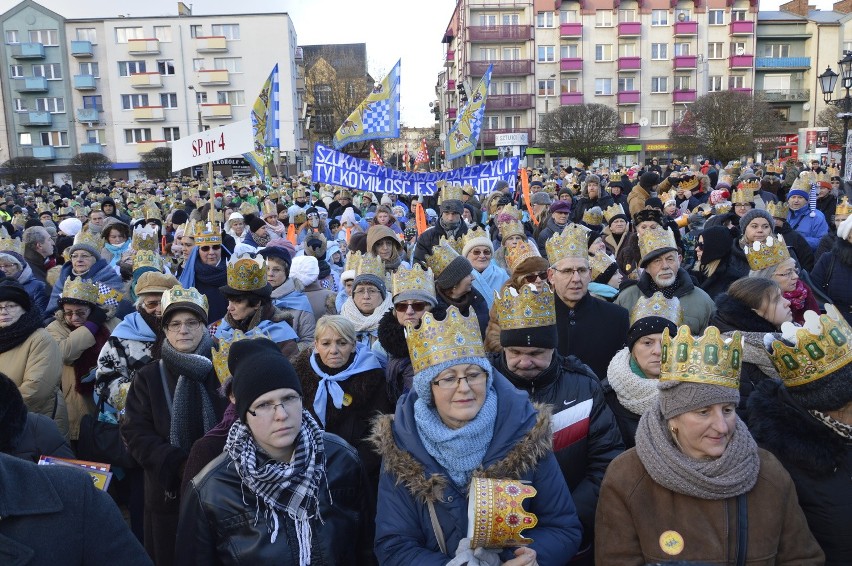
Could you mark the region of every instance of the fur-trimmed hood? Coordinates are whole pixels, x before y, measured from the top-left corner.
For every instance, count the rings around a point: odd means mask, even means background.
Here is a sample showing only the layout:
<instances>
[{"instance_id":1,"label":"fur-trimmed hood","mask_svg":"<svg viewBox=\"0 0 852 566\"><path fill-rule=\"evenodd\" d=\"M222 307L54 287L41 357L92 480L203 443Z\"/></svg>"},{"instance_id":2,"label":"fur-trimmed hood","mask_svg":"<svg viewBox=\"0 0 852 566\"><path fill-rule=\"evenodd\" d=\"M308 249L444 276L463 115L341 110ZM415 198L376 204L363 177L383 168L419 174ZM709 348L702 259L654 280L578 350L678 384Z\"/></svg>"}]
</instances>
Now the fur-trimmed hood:
<instances>
[{"instance_id":1,"label":"fur-trimmed hood","mask_svg":"<svg viewBox=\"0 0 852 566\"><path fill-rule=\"evenodd\" d=\"M394 309L389 309L382 317L379 322L377 332L379 341L382 347L389 355L398 358L408 358L409 354L404 327L397 321Z\"/></svg>"}]
</instances>

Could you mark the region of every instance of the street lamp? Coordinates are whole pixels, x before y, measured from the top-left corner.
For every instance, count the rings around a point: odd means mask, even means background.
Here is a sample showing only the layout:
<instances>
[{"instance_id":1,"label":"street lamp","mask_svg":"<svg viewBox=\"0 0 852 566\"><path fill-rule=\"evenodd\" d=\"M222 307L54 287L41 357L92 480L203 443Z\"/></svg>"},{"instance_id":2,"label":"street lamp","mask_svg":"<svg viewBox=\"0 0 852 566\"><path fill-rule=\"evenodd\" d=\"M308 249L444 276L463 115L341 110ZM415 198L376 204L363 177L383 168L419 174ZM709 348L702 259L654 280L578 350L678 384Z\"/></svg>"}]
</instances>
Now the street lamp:
<instances>
[{"instance_id":1,"label":"street lamp","mask_svg":"<svg viewBox=\"0 0 852 566\"><path fill-rule=\"evenodd\" d=\"M852 52L844 50L844 57L838 63L840 71L840 76L829 67L818 78L823 97L825 103L834 105L841 111L836 115L843 120L843 151L841 155L841 175L844 181L849 179L846 171L847 157L847 140L849 132L849 121L852 116L852 96L850 96L850 88L852 88ZM845 90L845 97L832 100L833 92L839 77L842 78L842 86Z\"/></svg>"},{"instance_id":2,"label":"street lamp","mask_svg":"<svg viewBox=\"0 0 852 566\"><path fill-rule=\"evenodd\" d=\"M550 90L546 88L545 93L545 123L547 120L547 116L549 113L549 99L551 95ZM552 162L549 151L546 151L545 156L545 167L552 168ZM555 79L556 75L555 73L549 76L548 79ZM554 85L554 90L555 92L556 85Z\"/></svg>"},{"instance_id":3,"label":"street lamp","mask_svg":"<svg viewBox=\"0 0 852 566\"><path fill-rule=\"evenodd\" d=\"M188 89L193 92L194 97L195 96L197 108L197 113L198 127L199 133L204 132L202 120L202 116L199 97L198 93L193 85L189 85Z\"/></svg>"}]
</instances>

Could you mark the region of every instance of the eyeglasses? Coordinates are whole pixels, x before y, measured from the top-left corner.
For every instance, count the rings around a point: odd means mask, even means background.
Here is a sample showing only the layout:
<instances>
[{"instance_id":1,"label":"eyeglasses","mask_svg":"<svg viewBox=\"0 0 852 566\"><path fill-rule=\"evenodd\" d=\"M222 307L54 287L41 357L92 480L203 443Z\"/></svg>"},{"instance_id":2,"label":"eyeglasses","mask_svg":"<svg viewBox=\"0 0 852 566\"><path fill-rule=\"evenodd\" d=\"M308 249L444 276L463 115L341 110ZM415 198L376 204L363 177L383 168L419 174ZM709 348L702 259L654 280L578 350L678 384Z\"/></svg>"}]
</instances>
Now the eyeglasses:
<instances>
[{"instance_id":1,"label":"eyeglasses","mask_svg":"<svg viewBox=\"0 0 852 566\"><path fill-rule=\"evenodd\" d=\"M0 305L0 312L13 312L17 309L22 308L21 306L15 303L11 303L11 304Z\"/></svg>"},{"instance_id":2,"label":"eyeglasses","mask_svg":"<svg viewBox=\"0 0 852 566\"><path fill-rule=\"evenodd\" d=\"M775 275L782 278L790 278L794 276L798 276L800 271L798 268L793 268L783 273L776 273Z\"/></svg>"},{"instance_id":3,"label":"eyeglasses","mask_svg":"<svg viewBox=\"0 0 852 566\"><path fill-rule=\"evenodd\" d=\"M246 411L255 417L266 418L272 418L275 414L277 408L282 407L283 411L289 415L291 412L295 411L301 407L302 397L298 395L292 395L282 398L281 403L264 402L252 409Z\"/></svg>"},{"instance_id":4,"label":"eyeglasses","mask_svg":"<svg viewBox=\"0 0 852 566\"><path fill-rule=\"evenodd\" d=\"M487 375L485 372L478 372L476 373L472 373L459 377L447 377L433 381L432 384L438 387L438 388L447 390L454 389L459 386L462 380L466 380L468 386L474 386L479 385L485 382Z\"/></svg>"},{"instance_id":5,"label":"eyeglasses","mask_svg":"<svg viewBox=\"0 0 852 566\"><path fill-rule=\"evenodd\" d=\"M161 300L151 300L143 302L144 307L149 309L153 309L161 305Z\"/></svg>"},{"instance_id":6,"label":"eyeglasses","mask_svg":"<svg viewBox=\"0 0 852 566\"><path fill-rule=\"evenodd\" d=\"M18 266L14 264L0 264L0 270L4 271L14 270L12 269L17 270Z\"/></svg>"},{"instance_id":7,"label":"eyeglasses","mask_svg":"<svg viewBox=\"0 0 852 566\"><path fill-rule=\"evenodd\" d=\"M492 254L491 250L485 249L480 250L476 249L478 250L472 250L470 253L475 257L479 256L483 256L487 257L492 255Z\"/></svg>"},{"instance_id":8,"label":"eyeglasses","mask_svg":"<svg viewBox=\"0 0 852 566\"><path fill-rule=\"evenodd\" d=\"M63 311L64 317L68 319L79 318L86 318L90 313L90 309L80 309L82 310L68 311Z\"/></svg>"},{"instance_id":9,"label":"eyeglasses","mask_svg":"<svg viewBox=\"0 0 852 566\"><path fill-rule=\"evenodd\" d=\"M215 250L219 250L221 249L221 245L214 245L210 246L202 246L199 248L201 252L208 252L212 249Z\"/></svg>"},{"instance_id":10,"label":"eyeglasses","mask_svg":"<svg viewBox=\"0 0 852 566\"><path fill-rule=\"evenodd\" d=\"M364 296L369 296L378 295L381 293L376 289L367 287L363 287L354 291L353 295Z\"/></svg>"},{"instance_id":11,"label":"eyeglasses","mask_svg":"<svg viewBox=\"0 0 852 566\"><path fill-rule=\"evenodd\" d=\"M416 301L408 303L404 302L394 304L394 307L397 312L402 313L406 312L410 306L414 312L421 312L425 310L427 306L427 302Z\"/></svg>"},{"instance_id":12,"label":"eyeglasses","mask_svg":"<svg viewBox=\"0 0 852 566\"><path fill-rule=\"evenodd\" d=\"M75 253L70 256L71 261L72 260L80 260L93 259L94 257L93 255L86 253Z\"/></svg>"},{"instance_id":13,"label":"eyeglasses","mask_svg":"<svg viewBox=\"0 0 852 566\"><path fill-rule=\"evenodd\" d=\"M166 325L167 330L174 332L178 332L183 328L181 327L185 327L190 331L194 331L198 329L202 324L201 320L195 319L191 319L184 321L172 321Z\"/></svg>"},{"instance_id":14,"label":"eyeglasses","mask_svg":"<svg viewBox=\"0 0 852 566\"><path fill-rule=\"evenodd\" d=\"M547 271L540 271L542 272L533 273L525 276L524 279L527 283L534 283L539 279L543 281L547 279Z\"/></svg>"},{"instance_id":15,"label":"eyeglasses","mask_svg":"<svg viewBox=\"0 0 852 566\"><path fill-rule=\"evenodd\" d=\"M551 268L555 271L561 274L566 275L570 277L576 274L582 277L586 275L590 272L590 269L586 267L581 267L577 268L563 268L565 269Z\"/></svg>"}]
</instances>

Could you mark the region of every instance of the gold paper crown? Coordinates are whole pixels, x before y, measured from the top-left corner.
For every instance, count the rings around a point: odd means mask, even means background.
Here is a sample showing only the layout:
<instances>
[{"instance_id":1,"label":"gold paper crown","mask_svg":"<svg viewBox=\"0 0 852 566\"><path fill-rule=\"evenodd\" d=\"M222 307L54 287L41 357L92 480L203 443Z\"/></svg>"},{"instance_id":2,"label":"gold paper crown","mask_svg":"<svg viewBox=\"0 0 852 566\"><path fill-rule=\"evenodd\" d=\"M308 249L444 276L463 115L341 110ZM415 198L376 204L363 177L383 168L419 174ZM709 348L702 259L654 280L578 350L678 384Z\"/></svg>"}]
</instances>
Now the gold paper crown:
<instances>
[{"instance_id":1,"label":"gold paper crown","mask_svg":"<svg viewBox=\"0 0 852 566\"><path fill-rule=\"evenodd\" d=\"M585 210L582 219L583 223L590 226L598 226L602 224L603 220L603 213L600 207L596 206Z\"/></svg>"},{"instance_id":2,"label":"gold paper crown","mask_svg":"<svg viewBox=\"0 0 852 566\"><path fill-rule=\"evenodd\" d=\"M811 184L814 180L814 176L807 171L803 171L800 176L796 178L791 187L790 190L801 190L805 192L805 193L809 193L811 189Z\"/></svg>"},{"instance_id":3,"label":"gold paper crown","mask_svg":"<svg viewBox=\"0 0 852 566\"><path fill-rule=\"evenodd\" d=\"M640 257L644 259L649 254L655 251L667 248L677 249L677 245L675 239L674 234L670 228L664 229L655 227L644 232L638 236L640 252Z\"/></svg>"},{"instance_id":4,"label":"gold paper crown","mask_svg":"<svg viewBox=\"0 0 852 566\"><path fill-rule=\"evenodd\" d=\"M24 252L24 247L21 240L14 238L9 238L4 228L4 234L0 238L0 252L13 252L23 256Z\"/></svg>"},{"instance_id":5,"label":"gold paper crown","mask_svg":"<svg viewBox=\"0 0 852 566\"><path fill-rule=\"evenodd\" d=\"M578 224L569 224L559 234L555 234L547 240L545 246L549 262L551 266L566 258L575 258L588 259L588 229Z\"/></svg>"},{"instance_id":6,"label":"gold paper crown","mask_svg":"<svg viewBox=\"0 0 852 566\"><path fill-rule=\"evenodd\" d=\"M829 167L826 169L826 173L829 177L829 179L832 177L839 177L840 173L839 168L835 167Z\"/></svg>"},{"instance_id":7,"label":"gold paper crown","mask_svg":"<svg viewBox=\"0 0 852 566\"><path fill-rule=\"evenodd\" d=\"M500 330L511 330L553 326L556 322L554 294L546 284L540 293L528 285L524 285L518 290L512 287L507 287L502 296L496 290L492 312L496 316Z\"/></svg>"},{"instance_id":8,"label":"gold paper crown","mask_svg":"<svg viewBox=\"0 0 852 566\"><path fill-rule=\"evenodd\" d=\"M239 208L239 212L244 216L246 216L250 214L257 215L259 211L258 207L250 202L242 202Z\"/></svg>"},{"instance_id":9,"label":"gold paper crown","mask_svg":"<svg viewBox=\"0 0 852 566\"><path fill-rule=\"evenodd\" d=\"M760 179L756 177L752 178L743 180L738 184L738 188L742 191L750 191L751 193L755 193L760 190ZM738 201L734 201L735 203Z\"/></svg>"},{"instance_id":10,"label":"gold paper crown","mask_svg":"<svg viewBox=\"0 0 852 566\"><path fill-rule=\"evenodd\" d=\"M272 215L277 216L278 213L276 204L270 200L263 200L262 203L262 216L264 217Z\"/></svg>"},{"instance_id":11,"label":"gold paper crown","mask_svg":"<svg viewBox=\"0 0 852 566\"><path fill-rule=\"evenodd\" d=\"M503 207L499 212L500 215L506 215L510 216L516 220L516 221L520 222L523 216L521 211L513 204L508 204Z\"/></svg>"},{"instance_id":12,"label":"gold paper crown","mask_svg":"<svg viewBox=\"0 0 852 566\"><path fill-rule=\"evenodd\" d=\"M838 203L835 211L835 215L844 215L848 216L852 211L852 205L851 207L847 196L843 196Z\"/></svg>"},{"instance_id":13,"label":"gold paper crown","mask_svg":"<svg viewBox=\"0 0 852 566\"><path fill-rule=\"evenodd\" d=\"M434 277L432 270L427 268L425 272L419 264L415 263L413 267L409 269L401 266L392 274L392 296L394 297L400 293L407 291L413 291L425 293L432 297L435 297Z\"/></svg>"},{"instance_id":14,"label":"gold paper crown","mask_svg":"<svg viewBox=\"0 0 852 566\"><path fill-rule=\"evenodd\" d=\"M615 204L610 206L603 212L604 218L608 223L612 221L613 218L619 215L627 216L621 204Z\"/></svg>"},{"instance_id":15,"label":"gold paper crown","mask_svg":"<svg viewBox=\"0 0 852 566\"><path fill-rule=\"evenodd\" d=\"M521 531L537 526L537 516L523 509L523 501L537 494L536 488L520 481L473 477L469 487L468 529L467 536L470 540L471 547L496 548L514 547L531 544L533 540L522 536Z\"/></svg>"},{"instance_id":16,"label":"gold paper crown","mask_svg":"<svg viewBox=\"0 0 852 566\"><path fill-rule=\"evenodd\" d=\"M485 355L481 333L475 313L465 318L454 305L447 310L445 320L437 321L431 313L425 312L419 328L415 328L411 325L407 326L405 333L413 369L416 374L423 370L441 363L467 357L481 357Z\"/></svg>"},{"instance_id":17,"label":"gold paper crown","mask_svg":"<svg viewBox=\"0 0 852 566\"><path fill-rule=\"evenodd\" d=\"M766 209L774 219L775 218L782 219L786 219L788 215L789 209L789 205L785 202L773 202L769 201L771 202L766 203Z\"/></svg>"},{"instance_id":18,"label":"gold paper crown","mask_svg":"<svg viewBox=\"0 0 852 566\"><path fill-rule=\"evenodd\" d=\"M614 259L605 253L599 253L594 255L589 254L589 261L591 272L592 281L605 272L611 265L615 263Z\"/></svg>"},{"instance_id":19,"label":"gold paper crown","mask_svg":"<svg viewBox=\"0 0 852 566\"><path fill-rule=\"evenodd\" d=\"M357 274L362 258L362 253L359 251L352 251L350 250L346 257L344 271L355 271Z\"/></svg>"},{"instance_id":20,"label":"gold paper crown","mask_svg":"<svg viewBox=\"0 0 852 566\"><path fill-rule=\"evenodd\" d=\"M755 242L751 245L743 247L751 271L757 271L778 265L791 257L782 235L778 234L777 236L769 236L763 243L759 242Z\"/></svg>"},{"instance_id":21,"label":"gold paper crown","mask_svg":"<svg viewBox=\"0 0 852 566\"><path fill-rule=\"evenodd\" d=\"M220 226L209 223L207 223L204 227L203 231L195 235L195 246L214 245L221 245L222 241L221 231Z\"/></svg>"},{"instance_id":22,"label":"gold paper crown","mask_svg":"<svg viewBox=\"0 0 852 566\"><path fill-rule=\"evenodd\" d=\"M700 183L699 179L695 176L691 176L680 179L677 185L677 190L685 190L691 191L697 187Z\"/></svg>"},{"instance_id":23,"label":"gold paper crown","mask_svg":"<svg viewBox=\"0 0 852 566\"><path fill-rule=\"evenodd\" d=\"M73 280L70 277L65 280L60 298L65 299L71 299L89 302L87 303L98 304L98 285L90 281L77 278Z\"/></svg>"},{"instance_id":24,"label":"gold paper crown","mask_svg":"<svg viewBox=\"0 0 852 566\"><path fill-rule=\"evenodd\" d=\"M461 253L466 245L476 238L490 240L488 233L482 228L478 226L474 228L469 230L456 241L459 245L458 252Z\"/></svg>"},{"instance_id":25,"label":"gold paper crown","mask_svg":"<svg viewBox=\"0 0 852 566\"><path fill-rule=\"evenodd\" d=\"M440 276L441 274L452 261L460 255L452 246L445 237L441 237L439 244L433 247L432 254L425 257L426 265L432 270L436 277Z\"/></svg>"},{"instance_id":26,"label":"gold paper crown","mask_svg":"<svg viewBox=\"0 0 852 566\"><path fill-rule=\"evenodd\" d=\"M502 242L505 242L509 238L513 236L521 236L524 240L526 237L525 231L522 223L518 220L512 217L510 220L497 223L498 228Z\"/></svg>"},{"instance_id":27,"label":"gold paper crown","mask_svg":"<svg viewBox=\"0 0 852 566\"><path fill-rule=\"evenodd\" d=\"M153 220L162 221L161 213L159 207L152 201L150 201L144 205L142 209L144 212L144 217L146 221Z\"/></svg>"},{"instance_id":28,"label":"gold paper crown","mask_svg":"<svg viewBox=\"0 0 852 566\"><path fill-rule=\"evenodd\" d=\"M161 272L163 271L162 257L155 250L138 250L133 258L132 269L135 270L145 267L149 267Z\"/></svg>"},{"instance_id":29,"label":"gold paper crown","mask_svg":"<svg viewBox=\"0 0 852 566\"><path fill-rule=\"evenodd\" d=\"M73 245L88 245L99 251L103 246L103 239L98 235L93 233L86 229L83 229L75 236Z\"/></svg>"},{"instance_id":30,"label":"gold paper crown","mask_svg":"<svg viewBox=\"0 0 852 566\"><path fill-rule=\"evenodd\" d=\"M227 268L227 285L233 289L239 291L255 291L264 288L267 284L267 266L263 257L259 256L252 258L246 255L237 259L233 256L229 258L226 264Z\"/></svg>"},{"instance_id":31,"label":"gold paper crown","mask_svg":"<svg viewBox=\"0 0 852 566\"><path fill-rule=\"evenodd\" d=\"M239 330L234 330L230 339L220 338L218 342L218 348L212 348L212 360L214 369L221 385L228 379L232 377L228 364L228 358L231 345L243 339L268 338L264 333L258 333L247 335Z\"/></svg>"},{"instance_id":32,"label":"gold paper crown","mask_svg":"<svg viewBox=\"0 0 852 566\"><path fill-rule=\"evenodd\" d=\"M177 285L163 293L161 301L162 310L165 311L170 305L178 303L191 303L201 307L206 314L208 311L208 300L206 296L199 292L196 288L192 287L187 289Z\"/></svg>"},{"instance_id":33,"label":"gold paper crown","mask_svg":"<svg viewBox=\"0 0 852 566\"><path fill-rule=\"evenodd\" d=\"M361 259L356 270L356 277L360 275L374 275L383 280L385 279L386 271L383 261L380 257L370 254L364 254Z\"/></svg>"},{"instance_id":34,"label":"gold paper crown","mask_svg":"<svg viewBox=\"0 0 852 566\"><path fill-rule=\"evenodd\" d=\"M829 174L825 173L819 173L814 180L815 183L826 188L831 188L831 178Z\"/></svg>"},{"instance_id":35,"label":"gold paper crown","mask_svg":"<svg viewBox=\"0 0 852 566\"><path fill-rule=\"evenodd\" d=\"M781 378L787 387L797 387L820 379L844 367L852 361L852 329L834 305L825 303L826 314L820 315L812 311L806 311L804 327L794 329L796 345L791 346L781 340L773 341L770 357ZM793 331L793 328L784 328L788 323L783 323L782 330Z\"/></svg>"},{"instance_id":36,"label":"gold paper crown","mask_svg":"<svg viewBox=\"0 0 852 566\"><path fill-rule=\"evenodd\" d=\"M293 198L294 200L298 198L307 198L307 193L305 189L305 188L301 186L301 185L294 189L293 194Z\"/></svg>"},{"instance_id":37,"label":"gold paper crown","mask_svg":"<svg viewBox=\"0 0 852 566\"><path fill-rule=\"evenodd\" d=\"M754 202L754 193L752 189L748 188L741 188L738 190L734 191L731 197L731 204L750 204ZM742 187L742 182L740 186Z\"/></svg>"},{"instance_id":38,"label":"gold paper crown","mask_svg":"<svg viewBox=\"0 0 852 566\"><path fill-rule=\"evenodd\" d=\"M742 336L739 331L734 332L730 338L725 339L716 327L710 325L701 337L692 337L688 324L679 327L677 334L672 338L667 327L663 332L660 381L675 381L717 385L738 389L742 361L743 343Z\"/></svg>"},{"instance_id":39,"label":"gold paper crown","mask_svg":"<svg viewBox=\"0 0 852 566\"><path fill-rule=\"evenodd\" d=\"M455 200L462 201L463 189L462 185L451 184L446 184L440 191L439 205L443 202L449 200Z\"/></svg>"},{"instance_id":40,"label":"gold paper crown","mask_svg":"<svg viewBox=\"0 0 852 566\"><path fill-rule=\"evenodd\" d=\"M142 226L136 226L133 231L131 247L138 252L143 250L156 252L159 247L159 243L157 239L157 233L155 229Z\"/></svg>"},{"instance_id":41,"label":"gold paper crown","mask_svg":"<svg viewBox=\"0 0 852 566\"><path fill-rule=\"evenodd\" d=\"M523 240L513 247L506 248L505 255L505 260L510 273L513 273L518 266L525 260L532 257L540 257L538 250L529 244L526 240Z\"/></svg>"},{"instance_id":42,"label":"gold paper crown","mask_svg":"<svg viewBox=\"0 0 852 566\"><path fill-rule=\"evenodd\" d=\"M783 173L784 169L783 165L767 164L764 168L765 172L770 174L779 175Z\"/></svg>"},{"instance_id":43,"label":"gold paper crown","mask_svg":"<svg viewBox=\"0 0 852 566\"><path fill-rule=\"evenodd\" d=\"M647 297L640 293L640 296L630 313L630 324L633 325L637 320L648 317L661 317L669 320L677 325L681 325L683 321L683 312L678 298L667 299L660 291L654 293L651 297Z\"/></svg>"},{"instance_id":44,"label":"gold paper crown","mask_svg":"<svg viewBox=\"0 0 852 566\"><path fill-rule=\"evenodd\" d=\"M184 233L184 237L190 237L195 238L197 234L201 234L204 231L205 225L203 222L199 221L188 220L185 226Z\"/></svg>"}]
</instances>

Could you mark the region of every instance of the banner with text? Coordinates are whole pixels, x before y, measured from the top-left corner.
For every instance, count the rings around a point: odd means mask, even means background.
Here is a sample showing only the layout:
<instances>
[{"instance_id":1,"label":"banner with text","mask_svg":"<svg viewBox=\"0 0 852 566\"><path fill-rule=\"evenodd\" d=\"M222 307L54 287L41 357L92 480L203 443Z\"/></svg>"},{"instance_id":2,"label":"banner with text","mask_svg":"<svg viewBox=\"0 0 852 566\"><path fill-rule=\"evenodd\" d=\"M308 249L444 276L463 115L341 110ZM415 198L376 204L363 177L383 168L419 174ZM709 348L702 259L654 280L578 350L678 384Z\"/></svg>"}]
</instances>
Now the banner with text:
<instances>
[{"instance_id":1,"label":"banner with text","mask_svg":"<svg viewBox=\"0 0 852 566\"><path fill-rule=\"evenodd\" d=\"M428 196L436 192L436 182L443 180L451 184L471 184L475 189L476 193L484 195L494 191L497 182L503 180L514 190L516 183L516 175L519 165L519 157L507 158L443 172L411 173L377 165L364 160L334 150L321 144L315 144L313 156L312 181L337 185L352 189L374 192Z\"/></svg>"}]
</instances>

